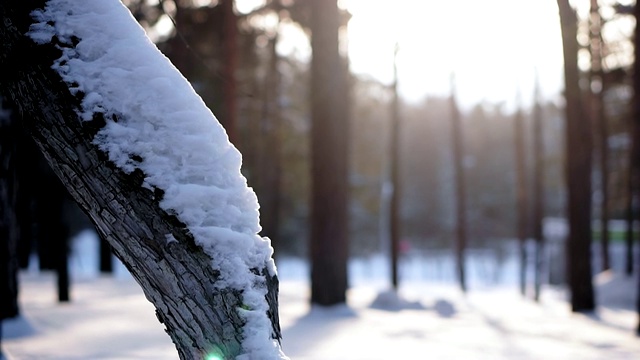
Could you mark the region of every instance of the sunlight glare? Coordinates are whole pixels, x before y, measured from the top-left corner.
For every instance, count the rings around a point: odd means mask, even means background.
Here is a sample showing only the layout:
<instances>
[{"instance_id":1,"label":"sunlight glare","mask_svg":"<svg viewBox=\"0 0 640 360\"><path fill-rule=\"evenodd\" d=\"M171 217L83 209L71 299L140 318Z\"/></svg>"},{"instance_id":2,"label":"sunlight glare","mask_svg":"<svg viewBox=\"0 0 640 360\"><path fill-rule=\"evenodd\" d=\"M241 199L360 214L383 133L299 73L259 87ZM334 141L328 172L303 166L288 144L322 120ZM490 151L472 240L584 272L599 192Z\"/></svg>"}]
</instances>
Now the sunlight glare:
<instances>
[{"instance_id":1,"label":"sunlight glare","mask_svg":"<svg viewBox=\"0 0 640 360\"><path fill-rule=\"evenodd\" d=\"M458 80L459 95L464 103L479 102L485 99L493 101L512 101L517 88L521 87L526 94L533 86L534 69L538 68L541 80L548 88L543 88L543 94L554 94L558 92L561 86L562 53L557 8L554 1L524 0L515 2L511 0L461 0L457 2L429 0L418 1L406 0L396 0L391 7L388 2L380 0L344 0L346 6L353 16L348 26L350 65L355 73L368 75L388 84L392 81L393 51L396 41L401 48L398 55L399 87L402 94L411 100L420 100L427 94L447 94L449 90L449 75L454 71Z\"/></svg>"}]
</instances>

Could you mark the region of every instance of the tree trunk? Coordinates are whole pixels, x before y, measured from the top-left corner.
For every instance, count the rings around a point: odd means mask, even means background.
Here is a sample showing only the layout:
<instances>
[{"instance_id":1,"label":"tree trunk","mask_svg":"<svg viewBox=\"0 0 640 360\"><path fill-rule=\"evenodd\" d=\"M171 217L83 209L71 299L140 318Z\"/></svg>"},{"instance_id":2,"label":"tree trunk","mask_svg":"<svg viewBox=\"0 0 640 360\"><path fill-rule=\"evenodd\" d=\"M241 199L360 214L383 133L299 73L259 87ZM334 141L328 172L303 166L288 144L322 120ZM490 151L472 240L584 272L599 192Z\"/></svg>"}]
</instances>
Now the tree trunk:
<instances>
[{"instance_id":1,"label":"tree trunk","mask_svg":"<svg viewBox=\"0 0 640 360\"><path fill-rule=\"evenodd\" d=\"M634 63L633 80L634 96L632 106L632 115L630 127L631 139L632 144L629 162L629 193L627 213L626 259L625 270L628 276L632 275L634 270L633 247L636 235L636 230L634 225L638 223L638 206L640 202L640 116L640 62L636 60ZM640 59L640 26L636 25L634 35L635 49L634 51L635 59ZM640 20L640 6L634 6L634 15L637 25Z\"/></svg>"},{"instance_id":2,"label":"tree trunk","mask_svg":"<svg viewBox=\"0 0 640 360\"><path fill-rule=\"evenodd\" d=\"M332 305L346 302L348 243L348 140L349 128L347 102L348 93L347 88L346 70L339 54L339 12L336 0L311 1L311 42L313 54L311 64L311 113L312 117L311 134L311 209L310 220L311 232L310 236L311 272L311 302L320 305Z\"/></svg>"},{"instance_id":3,"label":"tree trunk","mask_svg":"<svg viewBox=\"0 0 640 360\"><path fill-rule=\"evenodd\" d=\"M632 156L630 156L629 161L627 180L627 193L625 213L625 220L626 224L625 235L625 254L624 271L626 276L632 276L634 267L633 250L633 246L635 233L634 224L635 223L634 204L635 191L636 187L634 183L634 161ZM631 155L635 152L634 148L638 146L632 141Z\"/></svg>"},{"instance_id":4,"label":"tree trunk","mask_svg":"<svg viewBox=\"0 0 640 360\"><path fill-rule=\"evenodd\" d=\"M277 241L279 239L280 225L282 154L281 156L282 139L280 99L281 95L281 78L279 70L279 57L276 50L278 42L278 31L269 42L269 64L264 83L264 92L261 127L261 138L265 140L263 150L261 154L262 159L259 164L260 172L260 191L261 209L265 209L261 213L263 228L262 235L270 238L276 255L279 247ZM278 2L274 2L275 9L277 13L280 7Z\"/></svg>"},{"instance_id":5,"label":"tree trunk","mask_svg":"<svg viewBox=\"0 0 640 360\"><path fill-rule=\"evenodd\" d=\"M465 253L467 244L466 217L466 192L464 168L464 151L461 118L455 97L455 84L454 77L452 74L451 79L451 95L450 97L452 129L452 141L454 162L456 197L456 267L457 275L460 287L464 293L467 289L465 263Z\"/></svg>"},{"instance_id":6,"label":"tree trunk","mask_svg":"<svg viewBox=\"0 0 640 360\"><path fill-rule=\"evenodd\" d=\"M591 105L590 111L592 115L592 123L594 126L594 131L597 135L598 139L600 178L600 190L602 195L600 205L600 222L601 270L604 271L610 269L609 241L609 204L608 178L609 174L608 169L608 135L607 120L605 114L603 97L604 93L604 84L602 63L603 43L601 35L602 21L597 0L591 0L590 9L590 44L589 49L591 57L590 87Z\"/></svg>"},{"instance_id":7,"label":"tree trunk","mask_svg":"<svg viewBox=\"0 0 640 360\"><path fill-rule=\"evenodd\" d=\"M3 319L11 318L17 316L19 311L17 298L18 294L18 280L17 276L19 267L17 251L18 233L18 226L16 214L16 198L18 182L16 157L18 125L13 119L11 112L6 105L6 101L0 97L0 328Z\"/></svg>"},{"instance_id":8,"label":"tree trunk","mask_svg":"<svg viewBox=\"0 0 640 360\"><path fill-rule=\"evenodd\" d=\"M223 23L224 69L224 91L223 95L224 107L224 117L221 118L221 122L225 128L231 143L238 146L237 125L237 91L236 72L238 64L237 33L237 17L234 10L234 0L222 0L221 3L223 14Z\"/></svg>"},{"instance_id":9,"label":"tree trunk","mask_svg":"<svg viewBox=\"0 0 640 360\"><path fill-rule=\"evenodd\" d=\"M110 245L108 241L104 238L100 238L99 243L99 271L102 273L109 274L113 273L113 265L112 250Z\"/></svg>"},{"instance_id":10,"label":"tree trunk","mask_svg":"<svg viewBox=\"0 0 640 360\"><path fill-rule=\"evenodd\" d=\"M640 6L634 5L634 15L636 22L634 41L635 48L634 53L635 57L633 77L634 98L633 99L631 133L632 131L632 152L630 156L630 178L629 210L630 214L628 223L627 246L627 265L626 272L630 277L633 273L633 249L634 229L633 224L636 222L638 215L635 211L636 209L634 200L637 200L640 178L640 60L640 25ZM638 281L636 310L638 318L637 334L640 336L640 271L637 271ZM636 269L640 268L640 264L636 264Z\"/></svg>"},{"instance_id":11,"label":"tree trunk","mask_svg":"<svg viewBox=\"0 0 640 360\"><path fill-rule=\"evenodd\" d=\"M524 297L526 294L526 281L527 259L526 244L528 233L528 221L529 217L528 210L528 203L526 175L526 162L524 132L524 118L521 110L519 108L514 117L515 160L516 166L516 191L517 213L517 231L519 243L520 259L520 292Z\"/></svg>"},{"instance_id":12,"label":"tree trunk","mask_svg":"<svg viewBox=\"0 0 640 360\"><path fill-rule=\"evenodd\" d=\"M537 76L536 77L535 95L533 113L533 146L534 160L533 193L533 214L532 225L533 236L536 246L534 272L534 300L539 301L541 291L543 259L545 241L543 230L544 208L544 200L545 196L544 185L545 164L543 133L543 119L542 110L540 102L539 86Z\"/></svg>"},{"instance_id":13,"label":"tree trunk","mask_svg":"<svg viewBox=\"0 0 640 360\"><path fill-rule=\"evenodd\" d=\"M243 342L247 320L241 314L241 308L246 312L241 291L235 288L218 286L220 272L211 266L213 259L196 244L190 230L174 215L168 213L159 206L164 193L142 186L146 175L139 168L129 174L116 167L94 142L94 136L106 123L95 115L93 121L82 121L76 110L80 108L80 99L70 93L69 87L51 66L61 53L52 43L37 45L25 36L33 20L29 14L39 3L16 1L0 2L0 15L4 23L0 28L0 42L4 48L0 55L0 66L7 76L0 77L0 91L18 106L24 124L69 192L94 223L98 231L112 246L116 255L130 271L142 288L148 300L154 304L159 321L164 323L181 359L202 359L213 356L222 359L233 359L244 351ZM266 263L264 268L250 269L261 276L268 291L265 298L274 338L280 338L277 308L277 278L268 274ZM171 235L176 241L165 241ZM128 114L112 115L124 118Z\"/></svg>"},{"instance_id":14,"label":"tree trunk","mask_svg":"<svg viewBox=\"0 0 640 360\"><path fill-rule=\"evenodd\" d=\"M391 281L393 289L397 291L399 286L398 271L399 250L401 233L400 198L401 191L400 168L400 141L401 125L399 109L399 104L397 68L397 62L398 44L396 44L394 55L394 81L392 87L391 122L391 138L389 147L390 155L390 178L392 190L390 201L390 245Z\"/></svg>"},{"instance_id":15,"label":"tree trunk","mask_svg":"<svg viewBox=\"0 0 640 360\"><path fill-rule=\"evenodd\" d=\"M571 303L573 311L591 311L595 308L595 304L592 280L591 257L591 176L591 127L584 114L581 91L579 85L578 55L579 45L577 39L577 15L568 0L557 0L559 9L563 42L566 107L566 169L568 200L567 204L569 231L567 245L567 261L569 284L571 292Z\"/></svg>"}]
</instances>

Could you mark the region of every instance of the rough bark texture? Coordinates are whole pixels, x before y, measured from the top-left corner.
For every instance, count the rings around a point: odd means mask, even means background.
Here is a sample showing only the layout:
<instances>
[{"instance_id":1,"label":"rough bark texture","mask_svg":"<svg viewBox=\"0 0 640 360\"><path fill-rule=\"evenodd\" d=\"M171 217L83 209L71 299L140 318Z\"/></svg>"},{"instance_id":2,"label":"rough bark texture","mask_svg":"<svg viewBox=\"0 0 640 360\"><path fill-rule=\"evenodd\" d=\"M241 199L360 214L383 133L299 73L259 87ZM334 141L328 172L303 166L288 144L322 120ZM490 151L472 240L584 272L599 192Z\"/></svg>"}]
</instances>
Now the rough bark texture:
<instances>
[{"instance_id":1,"label":"rough bark texture","mask_svg":"<svg viewBox=\"0 0 640 360\"><path fill-rule=\"evenodd\" d=\"M339 14L336 0L311 1L311 42L313 53L311 68L312 125L311 132L311 177L312 181L311 198L311 233L310 237L311 267L311 302L322 305L331 305L345 302L347 285L348 227L347 213L348 184L347 180L348 160L348 123L346 70L340 58L338 44Z\"/></svg>"},{"instance_id":2,"label":"rough bark texture","mask_svg":"<svg viewBox=\"0 0 640 360\"><path fill-rule=\"evenodd\" d=\"M158 206L163 192L150 190L140 187L145 175L140 171L126 174L108 162L106 156L92 144L93 137L104 123L98 119L82 123L76 112L79 102L50 66L59 53L52 45L36 46L24 36L31 21L28 13L43 2L3 1L0 5L0 16L4 24L0 28L0 66L3 70L0 79L0 91L18 106L24 120L24 124L53 168L73 197L94 223L101 236L105 238L141 286L148 300L154 304L159 321L166 325L167 331L175 344L181 359L202 359L214 353L225 359L233 359L240 351L244 321L236 311L242 304L240 291L231 289L218 289L215 285L219 275L210 265L212 260L194 242L192 237L183 224ZM277 278L266 275L269 291L267 296L275 337L280 337L277 315ZM167 243L165 234L171 234L179 241ZM266 273L265 269L252 269L257 272Z\"/></svg>"},{"instance_id":3,"label":"rough bark texture","mask_svg":"<svg viewBox=\"0 0 640 360\"><path fill-rule=\"evenodd\" d=\"M571 303L573 311L591 311L595 309L595 304L592 280L591 259L591 244L592 240L591 225L591 156L592 150L591 127L583 109L582 96L579 85L577 26L577 15L568 0L557 0L559 8L563 42L565 84L566 112L566 169L568 200L567 205L568 214L569 232L567 244L567 254L569 285L571 292Z\"/></svg>"}]
</instances>

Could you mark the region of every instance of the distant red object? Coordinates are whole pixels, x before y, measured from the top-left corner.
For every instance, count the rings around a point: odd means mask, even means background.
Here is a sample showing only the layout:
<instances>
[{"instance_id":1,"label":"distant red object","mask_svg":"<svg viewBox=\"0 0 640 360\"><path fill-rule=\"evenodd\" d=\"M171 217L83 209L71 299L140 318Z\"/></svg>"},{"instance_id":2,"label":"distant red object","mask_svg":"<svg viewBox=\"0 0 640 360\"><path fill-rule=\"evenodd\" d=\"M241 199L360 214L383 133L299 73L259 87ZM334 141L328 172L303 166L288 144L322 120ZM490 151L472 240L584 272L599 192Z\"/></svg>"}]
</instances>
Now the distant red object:
<instances>
[{"instance_id":1,"label":"distant red object","mask_svg":"<svg viewBox=\"0 0 640 360\"><path fill-rule=\"evenodd\" d=\"M402 239L399 243L399 252L401 255L409 253L411 249L411 245L410 241Z\"/></svg>"}]
</instances>

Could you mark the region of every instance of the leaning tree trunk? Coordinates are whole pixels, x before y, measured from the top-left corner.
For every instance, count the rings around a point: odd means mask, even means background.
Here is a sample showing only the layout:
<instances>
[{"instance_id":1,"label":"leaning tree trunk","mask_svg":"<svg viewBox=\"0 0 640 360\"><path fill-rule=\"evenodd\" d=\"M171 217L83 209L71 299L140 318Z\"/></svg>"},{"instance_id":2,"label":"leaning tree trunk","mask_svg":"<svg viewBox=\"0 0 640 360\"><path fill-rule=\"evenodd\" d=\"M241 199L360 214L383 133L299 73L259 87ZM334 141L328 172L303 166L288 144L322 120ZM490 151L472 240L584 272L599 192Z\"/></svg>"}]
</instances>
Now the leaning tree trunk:
<instances>
[{"instance_id":1,"label":"leaning tree trunk","mask_svg":"<svg viewBox=\"0 0 640 360\"><path fill-rule=\"evenodd\" d=\"M82 121L77 110L81 108L80 97L70 93L70 86L52 66L65 47L75 47L83 38L71 37L72 43L58 42L58 47L50 43L36 45L26 34L34 21L30 14L35 7L43 7L44 2L15 0L0 2L0 16L4 22L0 29L0 64L3 74L0 78L0 92L17 105L26 127L53 168L74 198L95 224L98 231L112 246L116 255L126 266L141 286L147 299L154 304L159 322L164 323L181 359L233 359L244 353L244 358L282 358L278 343L280 336L277 308L277 277L269 272L268 260L262 267L248 269L255 275L250 284L235 286L220 284L225 259L214 259L196 243L194 234L177 215L169 212L160 206L165 193L161 189L142 184L147 176L139 167L128 173L116 166L94 142L96 134L110 121L125 121L130 114L122 114L113 109L104 109L108 119L101 119L98 112L91 121ZM255 317L265 320L267 329L266 340L275 350L271 353L256 355L244 341L255 329L246 328ZM120 3L107 5L106 0L99 0L119 15L119 25L135 26L125 21L135 22L134 18L123 14ZM247 299L246 292L262 285L261 299ZM73 2L74 11L68 10L68 16L72 16L77 8L82 8L87 0ZM259 313L246 304L257 304L265 311ZM91 43L108 48L111 43Z\"/></svg>"}]
</instances>

